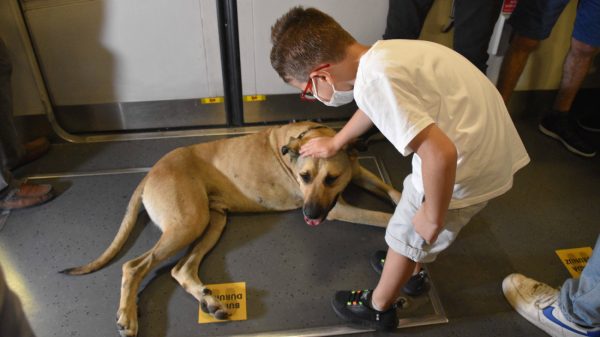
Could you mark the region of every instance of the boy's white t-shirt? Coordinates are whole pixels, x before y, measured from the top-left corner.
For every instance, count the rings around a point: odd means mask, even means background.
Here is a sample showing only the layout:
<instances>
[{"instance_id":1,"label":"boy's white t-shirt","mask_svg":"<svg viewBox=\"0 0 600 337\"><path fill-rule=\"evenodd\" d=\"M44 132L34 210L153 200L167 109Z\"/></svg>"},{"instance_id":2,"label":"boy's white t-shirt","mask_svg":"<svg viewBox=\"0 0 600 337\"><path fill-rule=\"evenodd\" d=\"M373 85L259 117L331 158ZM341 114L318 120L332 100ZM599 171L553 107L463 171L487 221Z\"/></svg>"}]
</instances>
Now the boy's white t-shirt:
<instances>
[{"instance_id":1,"label":"boy's white t-shirt","mask_svg":"<svg viewBox=\"0 0 600 337\"><path fill-rule=\"evenodd\" d=\"M435 43L416 40L386 40L377 42L361 57L354 86L354 98L359 107L404 157L414 152L408 145L415 136L431 123L435 123L455 144L458 154L456 177L450 209L461 208L488 200L504 193L512 187L513 174L529 162L529 157L498 91L485 75L462 56L451 49ZM417 191L424 192L420 157L415 153L412 160L412 181Z\"/></svg>"}]
</instances>

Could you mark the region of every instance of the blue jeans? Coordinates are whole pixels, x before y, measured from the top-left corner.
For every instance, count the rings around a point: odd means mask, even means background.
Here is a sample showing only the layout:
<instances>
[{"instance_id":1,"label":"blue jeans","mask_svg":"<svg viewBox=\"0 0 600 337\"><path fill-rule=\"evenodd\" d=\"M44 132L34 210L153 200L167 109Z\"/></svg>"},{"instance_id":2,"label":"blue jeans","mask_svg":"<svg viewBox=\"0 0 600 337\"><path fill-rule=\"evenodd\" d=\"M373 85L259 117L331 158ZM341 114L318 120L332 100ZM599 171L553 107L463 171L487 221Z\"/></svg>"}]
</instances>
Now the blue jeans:
<instances>
[{"instance_id":1,"label":"blue jeans","mask_svg":"<svg viewBox=\"0 0 600 337\"><path fill-rule=\"evenodd\" d=\"M559 302L561 310L565 317L572 322L581 325L589 327L600 327L600 236L599 234L591 257L588 261L579 279L570 279L566 280L561 288L559 298Z\"/></svg>"},{"instance_id":2,"label":"blue jeans","mask_svg":"<svg viewBox=\"0 0 600 337\"><path fill-rule=\"evenodd\" d=\"M7 187L15 184L14 178L9 170L10 165L15 163L24 153L24 149L17 132L12 115L12 95L10 81L12 67L7 48L0 37L0 193Z\"/></svg>"}]
</instances>

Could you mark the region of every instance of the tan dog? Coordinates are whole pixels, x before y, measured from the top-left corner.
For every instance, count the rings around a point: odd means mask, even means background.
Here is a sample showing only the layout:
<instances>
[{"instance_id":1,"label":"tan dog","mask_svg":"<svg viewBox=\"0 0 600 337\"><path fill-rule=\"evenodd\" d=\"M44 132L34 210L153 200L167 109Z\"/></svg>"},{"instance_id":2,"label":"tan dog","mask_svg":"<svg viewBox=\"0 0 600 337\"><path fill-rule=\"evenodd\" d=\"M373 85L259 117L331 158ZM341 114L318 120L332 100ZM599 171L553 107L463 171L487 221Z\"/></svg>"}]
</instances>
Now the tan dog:
<instances>
[{"instance_id":1,"label":"tan dog","mask_svg":"<svg viewBox=\"0 0 600 337\"><path fill-rule=\"evenodd\" d=\"M147 273L160 262L199 239L191 251L176 264L171 273L184 289L199 301L204 311L219 319L226 319L229 315L224 305L215 298L199 279L198 271L202 258L215 245L226 225L226 212L254 212L281 211L302 208L307 224L316 226L326 218L385 227L391 214L361 209L346 204L339 196L350 181L381 196L391 198L396 204L400 198L400 193L360 166L356 157L343 151L328 159L318 159L299 156L299 147L312 137L336 134L332 129L310 122L302 122L269 129L255 134L194 145L173 150L158 161L138 186L132 196L122 223L114 240L100 257L84 266L68 269L62 272L75 275L89 273L102 267L118 253L133 230L142 201L152 221L163 231L160 239L149 251L123 265L120 305L117 314L117 323L121 336L136 336L138 328L136 297L140 283Z\"/></svg>"}]
</instances>

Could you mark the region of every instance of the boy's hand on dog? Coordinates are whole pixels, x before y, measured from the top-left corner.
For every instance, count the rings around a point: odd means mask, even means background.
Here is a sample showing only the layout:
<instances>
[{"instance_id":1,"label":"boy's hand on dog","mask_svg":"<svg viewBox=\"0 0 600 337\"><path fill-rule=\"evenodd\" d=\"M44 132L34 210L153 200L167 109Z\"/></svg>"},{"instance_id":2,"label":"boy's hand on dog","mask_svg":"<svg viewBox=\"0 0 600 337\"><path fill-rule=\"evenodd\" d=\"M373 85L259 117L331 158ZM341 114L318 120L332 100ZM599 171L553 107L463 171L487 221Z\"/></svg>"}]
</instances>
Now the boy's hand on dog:
<instances>
[{"instance_id":1,"label":"boy's hand on dog","mask_svg":"<svg viewBox=\"0 0 600 337\"><path fill-rule=\"evenodd\" d=\"M333 137L318 137L309 140L308 142L301 147L300 152L301 156L305 157L328 158L336 154L339 149L336 145Z\"/></svg>"}]
</instances>

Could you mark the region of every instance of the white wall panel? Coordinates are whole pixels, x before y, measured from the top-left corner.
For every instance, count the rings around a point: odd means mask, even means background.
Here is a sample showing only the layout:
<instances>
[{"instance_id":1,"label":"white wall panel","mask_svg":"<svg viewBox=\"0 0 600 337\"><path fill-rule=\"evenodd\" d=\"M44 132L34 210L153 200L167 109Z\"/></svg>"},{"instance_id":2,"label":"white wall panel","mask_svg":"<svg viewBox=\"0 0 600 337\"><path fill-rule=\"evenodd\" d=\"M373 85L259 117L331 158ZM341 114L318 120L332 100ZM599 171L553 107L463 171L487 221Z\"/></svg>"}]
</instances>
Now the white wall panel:
<instances>
[{"instance_id":1,"label":"white wall panel","mask_svg":"<svg viewBox=\"0 0 600 337\"><path fill-rule=\"evenodd\" d=\"M294 93L298 90L285 84L271 67L269 57L271 48L270 35L271 27L279 17L293 7L299 5L306 7L315 7L325 12L333 17L361 43L369 45L380 39L384 33L388 6L388 0L306 0L302 1L284 0L238 0L238 9L243 90L244 95L255 94L277 94Z\"/></svg>"},{"instance_id":2,"label":"white wall panel","mask_svg":"<svg viewBox=\"0 0 600 337\"><path fill-rule=\"evenodd\" d=\"M26 15L50 93L56 105L69 105L182 99L223 95L218 37L216 4L214 0L105 0L101 1L73 1L69 2L31 1L26 3Z\"/></svg>"}]
</instances>

